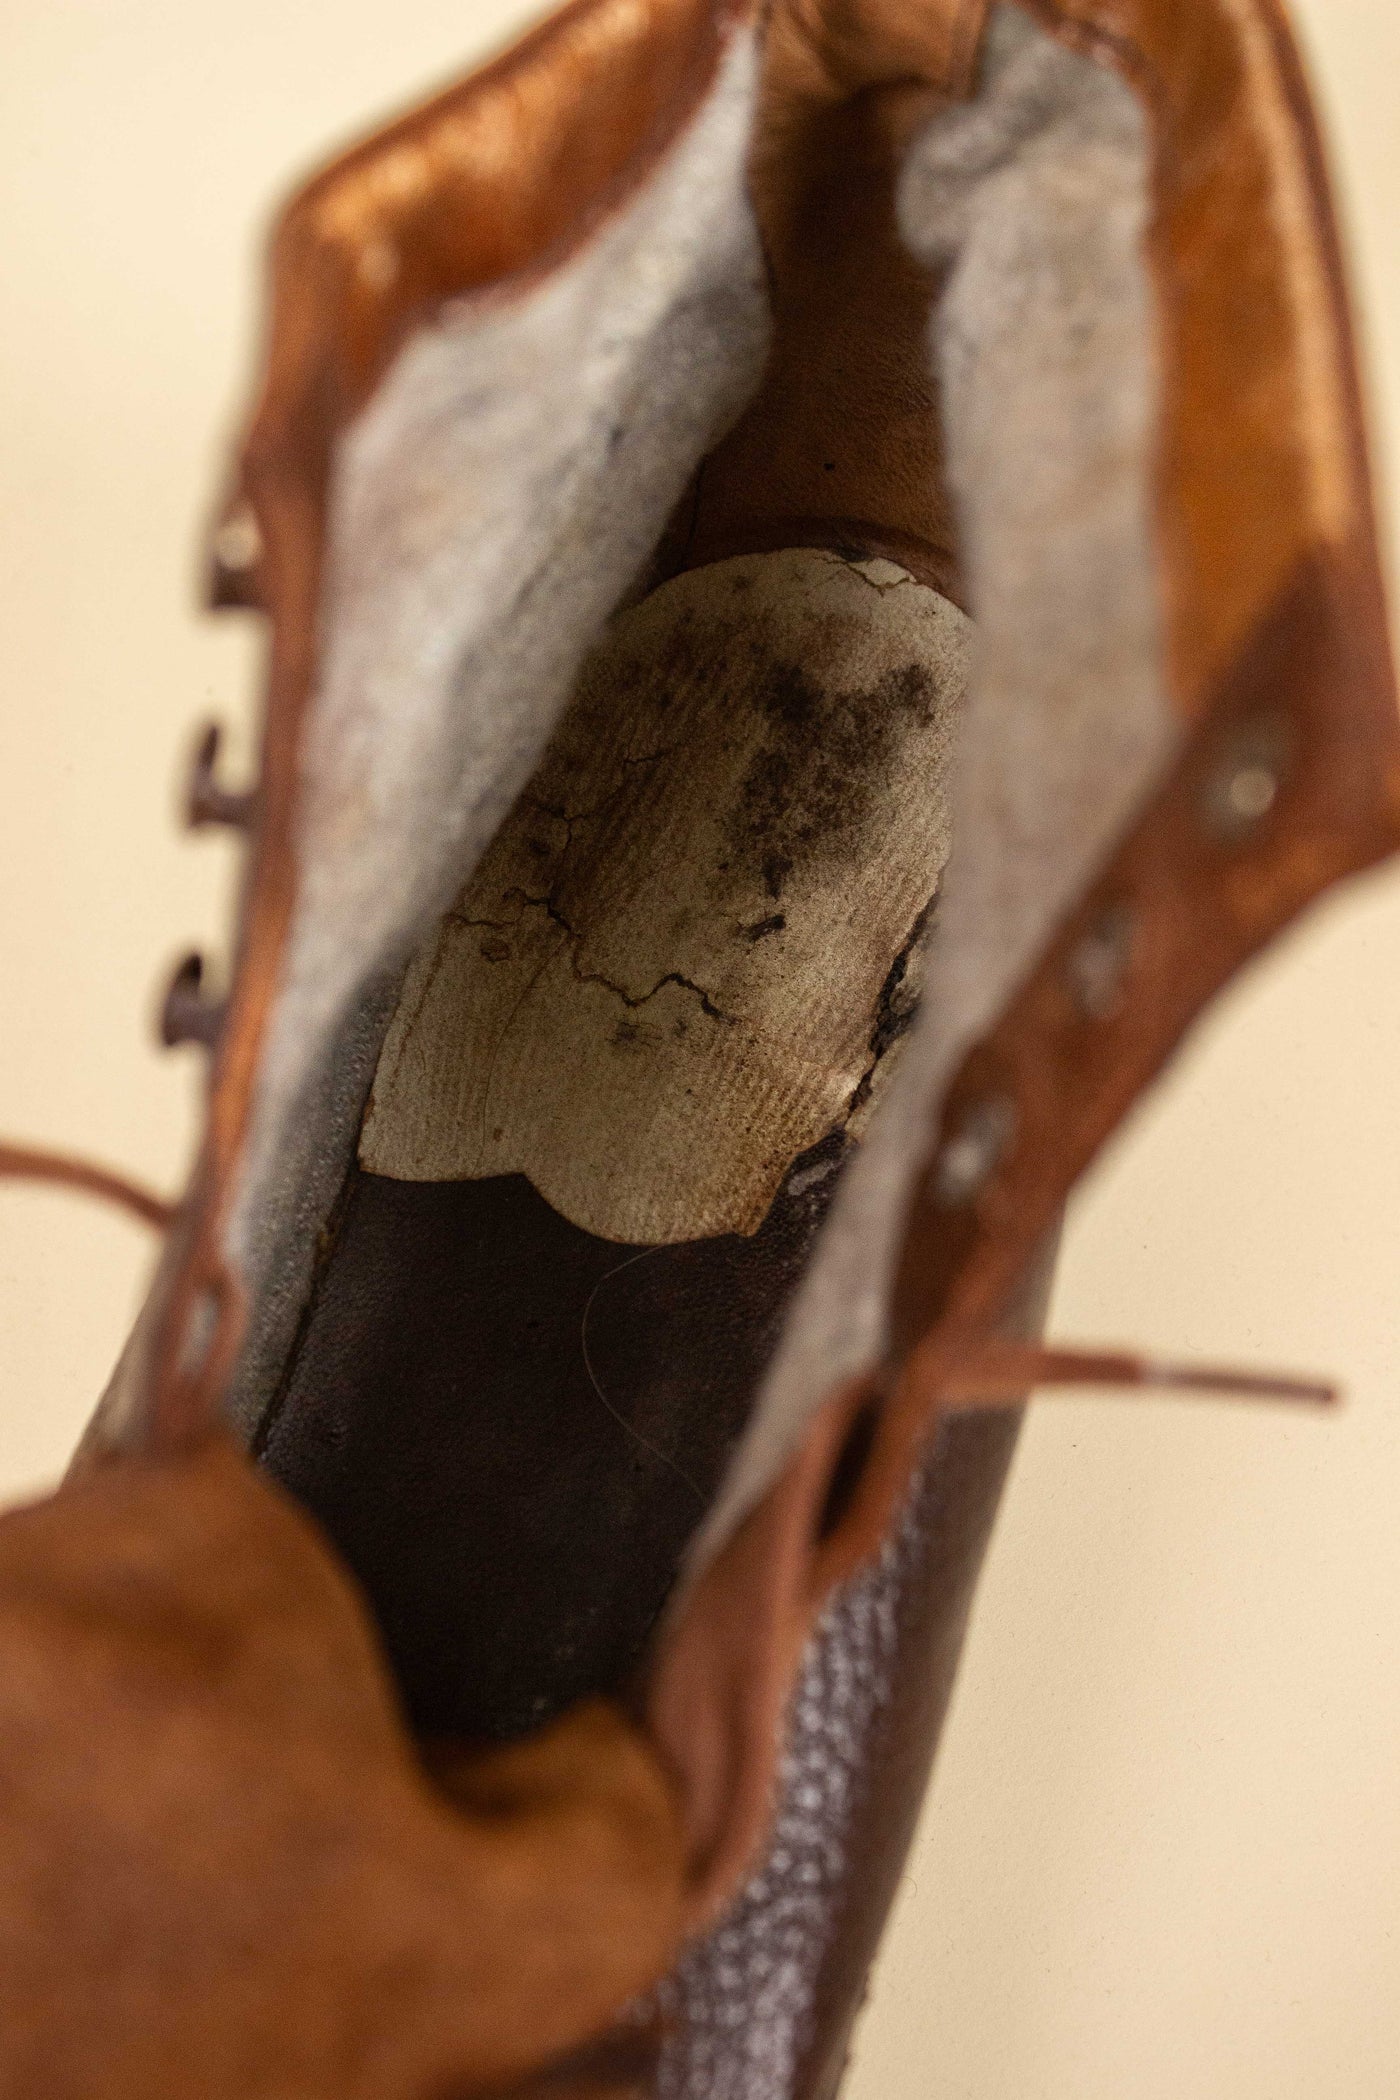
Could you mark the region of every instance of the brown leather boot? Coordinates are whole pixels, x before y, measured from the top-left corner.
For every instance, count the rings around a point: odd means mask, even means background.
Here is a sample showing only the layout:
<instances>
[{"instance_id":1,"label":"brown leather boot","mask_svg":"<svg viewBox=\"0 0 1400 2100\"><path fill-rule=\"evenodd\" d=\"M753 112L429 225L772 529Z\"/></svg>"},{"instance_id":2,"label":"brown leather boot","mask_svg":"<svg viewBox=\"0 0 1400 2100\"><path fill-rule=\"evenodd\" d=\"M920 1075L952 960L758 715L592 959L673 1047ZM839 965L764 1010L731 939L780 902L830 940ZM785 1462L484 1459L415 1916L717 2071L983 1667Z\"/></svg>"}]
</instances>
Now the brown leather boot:
<instances>
[{"instance_id":1,"label":"brown leather boot","mask_svg":"<svg viewBox=\"0 0 1400 2100\"><path fill-rule=\"evenodd\" d=\"M978 1566L1028 1390L1090 1381L1325 1398L1315 1383L1036 1345L1057 1221L1072 1185L1221 983L1324 887L1392 851L1400 824L1400 749L1347 322L1319 153L1291 44L1270 0L778 1L766 15L685 0L578 0L505 57L336 162L292 200L275 235L268 373L214 541L214 603L260 609L270 637L263 766L252 794L223 786L211 736L190 790L194 817L246 825L251 849L228 1007L207 1006L193 960L171 986L165 1030L213 1049L204 1149L179 1210L105 1181L169 1230L153 1292L64 1489L0 1523L0 2089L36 2098L433 2100L501 2090L820 2100L831 2093L933 1755ZM0 1169L104 1178L12 1150Z\"/></svg>"}]
</instances>

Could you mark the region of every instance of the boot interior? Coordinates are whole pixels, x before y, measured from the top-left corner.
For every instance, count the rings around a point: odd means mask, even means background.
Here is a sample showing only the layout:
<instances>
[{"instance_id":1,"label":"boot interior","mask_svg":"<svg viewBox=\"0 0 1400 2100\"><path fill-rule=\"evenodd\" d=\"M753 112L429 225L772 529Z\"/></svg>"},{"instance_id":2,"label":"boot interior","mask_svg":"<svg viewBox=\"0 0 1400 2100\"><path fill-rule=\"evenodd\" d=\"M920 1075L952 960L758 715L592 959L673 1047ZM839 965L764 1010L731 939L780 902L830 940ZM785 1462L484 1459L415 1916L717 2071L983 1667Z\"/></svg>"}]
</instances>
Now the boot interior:
<instances>
[{"instance_id":1,"label":"boot interior","mask_svg":"<svg viewBox=\"0 0 1400 2100\"><path fill-rule=\"evenodd\" d=\"M902 1216L938 1077L1004 998L1170 752L1149 496L1154 394L1144 260L1147 146L1140 108L1123 84L1007 7L996 10L977 101L941 112L921 90L833 83L774 32L747 179L770 323L765 358L653 534L639 569L574 652L567 699L404 962L359 1011L281 1123L288 1214L315 1262L249 1350L241 1417L261 1461L318 1516L368 1592L415 1724L426 1733L491 1739L530 1729L587 1693L626 1694L698 1533L753 1501L772 1458L837 1381L874 1360ZM512 617L542 626L590 553L585 520L568 520L560 563L527 577ZM296 1147L333 1096L349 1137L322 1143L325 1200L307 1193ZM361 478L414 429L392 403L357 441ZM329 927L303 946L340 958L351 886L331 865L323 883ZM502 360L493 308L461 354ZM475 666L526 660L506 627ZM518 340L547 361L558 324L544 304L538 335ZM329 795L338 836L368 795Z\"/></svg>"},{"instance_id":2,"label":"boot interior","mask_svg":"<svg viewBox=\"0 0 1400 2100\"><path fill-rule=\"evenodd\" d=\"M611 623L535 776L405 978L287 1378L258 1434L262 1461L316 1513L368 1590L416 1723L424 1732L486 1738L529 1728L586 1693L625 1691L696 1525L712 1503L843 1166L885 1089L913 1017L948 834L945 775L966 667L968 621L952 604L885 559L802 549L728 558L670 579Z\"/></svg>"}]
</instances>

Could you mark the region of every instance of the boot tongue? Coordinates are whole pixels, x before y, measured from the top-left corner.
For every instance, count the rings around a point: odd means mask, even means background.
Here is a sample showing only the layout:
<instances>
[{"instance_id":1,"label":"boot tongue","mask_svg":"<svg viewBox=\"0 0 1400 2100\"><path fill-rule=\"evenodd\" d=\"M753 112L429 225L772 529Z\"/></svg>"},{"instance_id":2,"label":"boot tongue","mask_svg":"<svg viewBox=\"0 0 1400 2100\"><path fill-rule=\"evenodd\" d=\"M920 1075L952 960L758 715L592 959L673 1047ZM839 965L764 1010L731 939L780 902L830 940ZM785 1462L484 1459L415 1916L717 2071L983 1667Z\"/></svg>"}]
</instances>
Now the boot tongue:
<instances>
[{"instance_id":1,"label":"boot tongue","mask_svg":"<svg viewBox=\"0 0 1400 2100\"><path fill-rule=\"evenodd\" d=\"M197 2062L200 2092L219 2100L276 2090L356 2096L467 2089L514 2079L589 2039L674 1956L683 1862L676 1800L651 1749L615 1708L594 1702L522 1745L480 1756L439 1744L424 1758L408 1737L359 1596L308 1521L219 1437L176 1459L113 1461L0 1522L0 1778L12 1840L0 1889L0 1966L6 1978L7 2045L23 2042L27 2094L101 2093L114 2100L182 2100Z\"/></svg>"},{"instance_id":2,"label":"boot tongue","mask_svg":"<svg viewBox=\"0 0 1400 2100\"><path fill-rule=\"evenodd\" d=\"M995 1340L977 1342L944 1357L936 1344L916 1356L915 1376L927 1376L942 1392L949 1409L1017 1403L1036 1388L1090 1387L1149 1392L1192 1392L1215 1397L1232 1397L1328 1406L1340 1400L1338 1388L1329 1380L1300 1374L1191 1363L1093 1347L1063 1347Z\"/></svg>"}]
</instances>

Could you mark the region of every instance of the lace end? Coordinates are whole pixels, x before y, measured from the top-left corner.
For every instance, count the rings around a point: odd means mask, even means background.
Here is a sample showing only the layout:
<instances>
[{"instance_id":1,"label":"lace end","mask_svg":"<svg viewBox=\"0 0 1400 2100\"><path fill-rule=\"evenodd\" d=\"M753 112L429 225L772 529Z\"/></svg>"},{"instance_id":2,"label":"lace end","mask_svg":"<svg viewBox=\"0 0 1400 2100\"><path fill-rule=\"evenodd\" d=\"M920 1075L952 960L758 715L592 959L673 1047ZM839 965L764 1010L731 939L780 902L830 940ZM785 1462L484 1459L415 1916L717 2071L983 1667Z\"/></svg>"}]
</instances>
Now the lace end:
<instances>
[{"instance_id":1,"label":"lace end","mask_svg":"<svg viewBox=\"0 0 1400 2100\"><path fill-rule=\"evenodd\" d=\"M1326 1407L1338 1405L1340 1392L1333 1382L1314 1377L1179 1361L1104 1350L1086 1350L987 1342L950 1364L939 1381L948 1408L1000 1408L1039 1387L1088 1386L1142 1392L1178 1392Z\"/></svg>"},{"instance_id":2,"label":"lace end","mask_svg":"<svg viewBox=\"0 0 1400 2100\"><path fill-rule=\"evenodd\" d=\"M122 1175L96 1164L54 1153L0 1142L0 1180L6 1179L40 1182L65 1187L107 1202L126 1211L156 1231L167 1231L176 1214L176 1206Z\"/></svg>"}]
</instances>

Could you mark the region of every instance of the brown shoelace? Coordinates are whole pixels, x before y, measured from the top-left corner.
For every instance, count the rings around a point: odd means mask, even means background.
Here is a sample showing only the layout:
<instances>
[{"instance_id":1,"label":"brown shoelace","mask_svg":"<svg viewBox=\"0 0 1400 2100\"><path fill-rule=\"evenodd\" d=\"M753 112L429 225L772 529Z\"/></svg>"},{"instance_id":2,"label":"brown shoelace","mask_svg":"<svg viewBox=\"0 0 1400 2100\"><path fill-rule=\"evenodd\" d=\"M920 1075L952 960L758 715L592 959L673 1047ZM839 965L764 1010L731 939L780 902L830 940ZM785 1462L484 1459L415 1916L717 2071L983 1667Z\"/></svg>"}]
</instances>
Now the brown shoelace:
<instances>
[{"instance_id":1,"label":"brown shoelace","mask_svg":"<svg viewBox=\"0 0 1400 2100\"><path fill-rule=\"evenodd\" d=\"M1311 1377L1184 1362L1116 1350L1005 1342L981 1340L950 1361L940 1381L948 1405L1018 1404L1034 1388L1094 1387L1143 1392L1175 1392L1320 1405L1334 1404L1340 1396L1334 1383ZM0 1142L0 1178L53 1183L113 1204L160 1232L169 1228L179 1207L113 1170L69 1156Z\"/></svg>"}]
</instances>

